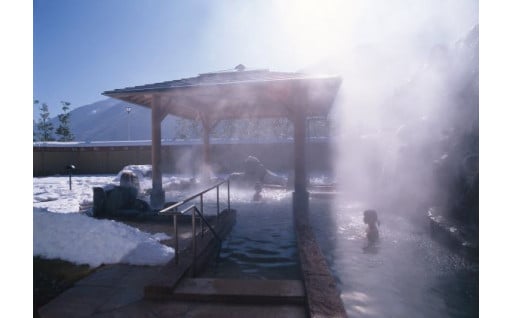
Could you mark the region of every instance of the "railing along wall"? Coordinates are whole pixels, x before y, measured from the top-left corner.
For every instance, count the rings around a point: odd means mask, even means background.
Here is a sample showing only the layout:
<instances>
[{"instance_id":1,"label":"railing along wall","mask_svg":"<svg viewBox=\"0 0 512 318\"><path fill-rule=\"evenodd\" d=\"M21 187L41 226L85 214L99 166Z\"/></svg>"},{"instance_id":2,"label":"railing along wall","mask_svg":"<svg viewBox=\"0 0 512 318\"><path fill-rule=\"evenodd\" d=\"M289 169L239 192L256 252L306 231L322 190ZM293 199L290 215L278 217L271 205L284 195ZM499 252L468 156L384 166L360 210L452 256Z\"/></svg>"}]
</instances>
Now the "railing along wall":
<instances>
[{"instance_id":1,"label":"railing along wall","mask_svg":"<svg viewBox=\"0 0 512 318\"><path fill-rule=\"evenodd\" d=\"M175 241L175 252L174 259L176 264L179 264L179 224L177 218L180 215L184 215L192 211L192 243L193 263L192 270L195 271L195 268L197 248L196 216L199 216L201 231L201 239L204 235L204 224L208 227L212 234L217 240L221 241L221 239L209 223L204 216L204 205L203 196L208 192L216 188L216 206L217 210L216 221L218 223L220 212L220 207L219 190L221 185L226 184L227 186L227 200L228 212L230 209L230 182L229 178L220 182L219 182L212 186L185 199L163 209L158 212L160 214L170 213L173 217L173 221ZM181 206L199 197L199 209L196 205L192 205L180 211Z\"/></svg>"}]
</instances>

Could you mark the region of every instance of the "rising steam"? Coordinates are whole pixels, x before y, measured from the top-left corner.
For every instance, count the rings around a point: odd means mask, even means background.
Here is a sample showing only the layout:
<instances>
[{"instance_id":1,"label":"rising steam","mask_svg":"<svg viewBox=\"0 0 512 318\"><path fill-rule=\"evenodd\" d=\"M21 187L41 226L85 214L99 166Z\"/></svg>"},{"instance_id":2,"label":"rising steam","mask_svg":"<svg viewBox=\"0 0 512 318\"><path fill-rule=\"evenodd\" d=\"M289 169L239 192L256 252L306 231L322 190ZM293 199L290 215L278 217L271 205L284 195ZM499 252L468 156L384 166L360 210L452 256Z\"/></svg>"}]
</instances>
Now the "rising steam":
<instances>
[{"instance_id":1,"label":"rising steam","mask_svg":"<svg viewBox=\"0 0 512 318\"><path fill-rule=\"evenodd\" d=\"M330 63L329 67L339 70L343 77L343 85L332 115L338 127L337 178L342 188L374 207L378 206L395 210L424 208L428 205L439 205L449 210L462 209L462 196L478 187L478 24L474 24L453 41L444 40L442 36L418 55L407 55L415 52L412 42L404 42L397 46L395 40L392 48L375 43L357 46L350 54L346 54Z\"/></svg>"},{"instance_id":2,"label":"rising steam","mask_svg":"<svg viewBox=\"0 0 512 318\"><path fill-rule=\"evenodd\" d=\"M333 160L337 165L337 180L344 190L364 199L371 205L415 206L433 203L442 205L453 196L450 189L471 187L478 178L478 116L478 1L456 0L337 1L326 0L322 1L267 1L233 2L221 4L209 18L208 28L200 42L208 59L227 66L240 62L255 68L340 75L343 80L340 91L330 117L335 126L338 149ZM225 43L244 43L244 46L230 46Z\"/></svg>"}]
</instances>

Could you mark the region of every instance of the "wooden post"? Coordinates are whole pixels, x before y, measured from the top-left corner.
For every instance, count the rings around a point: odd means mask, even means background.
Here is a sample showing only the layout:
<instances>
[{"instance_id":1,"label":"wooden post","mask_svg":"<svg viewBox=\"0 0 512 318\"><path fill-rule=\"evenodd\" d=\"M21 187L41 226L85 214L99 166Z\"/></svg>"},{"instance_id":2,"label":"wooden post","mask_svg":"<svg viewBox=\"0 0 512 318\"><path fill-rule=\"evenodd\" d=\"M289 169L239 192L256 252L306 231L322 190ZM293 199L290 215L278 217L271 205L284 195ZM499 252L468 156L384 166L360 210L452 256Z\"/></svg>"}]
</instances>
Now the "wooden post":
<instances>
[{"instance_id":1,"label":"wooden post","mask_svg":"<svg viewBox=\"0 0 512 318\"><path fill-rule=\"evenodd\" d=\"M211 168L211 155L210 138L210 134L212 127L210 120L207 116L201 116L201 120L203 128L203 158L201 170L201 179L204 183L208 182L210 178Z\"/></svg>"},{"instance_id":2,"label":"wooden post","mask_svg":"<svg viewBox=\"0 0 512 318\"><path fill-rule=\"evenodd\" d=\"M157 95L153 96L151 111L152 127L152 188L150 200L152 207L158 209L163 207L165 200L165 194L162 187L161 152L161 122L164 116L161 106L161 98Z\"/></svg>"},{"instance_id":3,"label":"wooden post","mask_svg":"<svg viewBox=\"0 0 512 318\"><path fill-rule=\"evenodd\" d=\"M294 191L293 198L294 210L301 209L304 211L309 211L309 194L307 191L307 182L308 184L305 162L306 126L306 122L305 103L307 102L305 98L306 97L299 93L295 101L292 117L294 128Z\"/></svg>"}]
</instances>

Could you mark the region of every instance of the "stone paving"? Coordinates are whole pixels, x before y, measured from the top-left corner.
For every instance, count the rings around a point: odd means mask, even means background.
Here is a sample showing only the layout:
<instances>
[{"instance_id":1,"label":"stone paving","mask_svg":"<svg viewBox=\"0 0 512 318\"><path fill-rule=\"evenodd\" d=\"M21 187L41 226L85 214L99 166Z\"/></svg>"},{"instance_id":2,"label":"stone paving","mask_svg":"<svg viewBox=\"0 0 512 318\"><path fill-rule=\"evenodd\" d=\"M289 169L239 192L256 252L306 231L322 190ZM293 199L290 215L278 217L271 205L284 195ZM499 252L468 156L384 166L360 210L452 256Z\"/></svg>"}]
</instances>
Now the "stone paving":
<instances>
[{"instance_id":1,"label":"stone paving","mask_svg":"<svg viewBox=\"0 0 512 318\"><path fill-rule=\"evenodd\" d=\"M212 285L230 288L236 287L239 291L246 287L245 297L238 297L224 288L225 298L216 296L212 299L204 299L204 291L201 299L190 295L181 299L172 299L173 291L183 282L191 283L190 279L184 278L191 274L192 258L190 248L180 249L180 265L172 261L164 266L134 266L121 264L105 266L83 279L39 310L40 317L220 317L347 317L332 276L326 266L309 226L304 222L308 219L302 215L296 219L296 230L301 258L301 265L304 281L276 282L257 282L249 287L250 281L224 282L203 281L198 284L211 291ZM198 247L204 264L212 251L211 238L198 243ZM180 237L188 238L188 243L179 246L190 245L191 235L182 230ZM152 227L150 232L159 231L165 227ZM153 226L146 224L146 231ZM224 292L218 290L219 295ZM187 290L186 286L180 289ZM170 232L171 227L167 225Z\"/></svg>"},{"instance_id":2,"label":"stone paving","mask_svg":"<svg viewBox=\"0 0 512 318\"><path fill-rule=\"evenodd\" d=\"M303 304L263 304L216 302L203 302L172 300L152 300L144 298L144 289L146 285L153 283L160 282L167 273L165 267L152 267L121 265L113 265L101 269L79 282L48 304L42 307L39 312L40 317L306 317L306 312Z\"/></svg>"}]
</instances>

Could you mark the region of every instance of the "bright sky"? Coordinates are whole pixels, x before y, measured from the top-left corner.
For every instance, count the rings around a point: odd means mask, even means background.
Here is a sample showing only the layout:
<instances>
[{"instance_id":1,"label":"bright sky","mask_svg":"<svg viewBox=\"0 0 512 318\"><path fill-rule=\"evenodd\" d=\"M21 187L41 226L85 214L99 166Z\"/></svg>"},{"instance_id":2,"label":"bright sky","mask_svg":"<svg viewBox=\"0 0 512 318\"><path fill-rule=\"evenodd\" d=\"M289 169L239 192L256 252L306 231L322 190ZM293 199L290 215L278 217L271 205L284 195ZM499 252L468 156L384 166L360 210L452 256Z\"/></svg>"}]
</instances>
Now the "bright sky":
<instances>
[{"instance_id":1,"label":"bright sky","mask_svg":"<svg viewBox=\"0 0 512 318\"><path fill-rule=\"evenodd\" d=\"M394 0L385 2L365 0L353 1L322 0L266 1L202 0L180 1L154 0L34 0L33 13L33 70L34 98L47 103L52 117L61 111L60 100L69 101L75 108L103 99L102 91L118 88L195 76L200 73L230 69L241 63L250 68L263 68L279 71L296 71L319 62L361 43L372 43L397 45L397 41L406 42L420 50L436 41L451 40L470 29L478 20L478 5L476 1L460 0L446 0L416 1ZM39 112L36 106L33 113L36 119Z\"/></svg>"}]
</instances>

